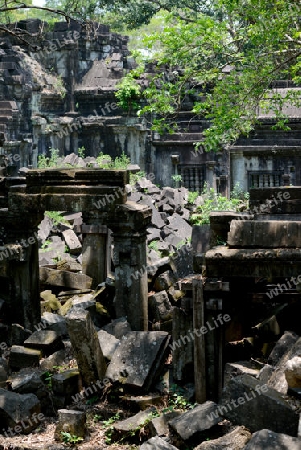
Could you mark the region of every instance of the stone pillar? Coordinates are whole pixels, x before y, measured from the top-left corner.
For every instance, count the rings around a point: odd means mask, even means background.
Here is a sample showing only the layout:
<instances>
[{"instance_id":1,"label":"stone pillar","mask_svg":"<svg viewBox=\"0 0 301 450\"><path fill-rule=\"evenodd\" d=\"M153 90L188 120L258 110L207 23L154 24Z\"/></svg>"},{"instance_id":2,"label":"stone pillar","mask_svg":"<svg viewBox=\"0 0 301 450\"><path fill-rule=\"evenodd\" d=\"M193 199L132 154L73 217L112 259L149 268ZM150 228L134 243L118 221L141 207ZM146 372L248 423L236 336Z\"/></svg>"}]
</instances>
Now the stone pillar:
<instances>
[{"instance_id":1,"label":"stone pillar","mask_svg":"<svg viewBox=\"0 0 301 450\"><path fill-rule=\"evenodd\" d=\"M240 188L247 192L248 188L248 182L247 177L245 172L244 159L243 151L239 150L233 150L230 155L231 165L230 164L231 170L231 182L232 184L231 189L237 184L235 183L239 183Z\"/></svg>"},{"instance_id":2,"label":"stone pillar","mask_svg":"<svg viewBox=\"0 0 301 450\"><path fill-rule=\"evenodd\" d=\"M214 170L216 163L215 161L209 161L207 162L206 163L206 180L210 188L212 188L216 191L217 188L216 183L216 177L214 171Z\"/></svg>"},{"instance_id":3,"label":"stone pillar","mask_svg":"<svg viewBox=\"0 0 301 450\"><path fill-rule=\"evenodd\" d=\"M115 300L115 307L117 319L125 315L131 326L133 331L146 331L148 328L148 290L147 269L146 236L146 228L151 219L151 212L150 208L144 205L139 205L132 202L127 203L116 207L115 216L110 226L113 232L114 248L115 282L116 295Z\"/></svg>"},{"instance_id":4,"label":"stone pillar","mask_svg":"<svg viewBox=\"0 0 301 450\"><path fill-rule=\"evenodd\" d=\"M12 214L7 212L5 217L0 217L1 222L7 233L5 244L14 244L8 252L9 257L6 259L2 252L2 264L5 264L7 268L7 275L9 286L9 299L8 303L12 320L30 330L34 331L34 326L41 321L40 303L39 268L38 241L38 230L37 225L42 220L42 216L38 215L25 216L24 214Z\"/></svg>"},{"instance_id":5,"label":"stone pillar","mask_svg":"<svg viewBox=\"0 0 301 450\"><path fill-rule=\"evenodd\" d=\"M83 212L83 221L85 222L82 226L83 242L82 247L82 269L83 273L89 276L93 279L92 288L96 288L99 283L105 281L107 274L107 257L111 255L107 255L107 240L108 230L106 226L94 223L86 223L94 220L92 218L88 219L87 215Z\"/></svg>"}]
</instances>

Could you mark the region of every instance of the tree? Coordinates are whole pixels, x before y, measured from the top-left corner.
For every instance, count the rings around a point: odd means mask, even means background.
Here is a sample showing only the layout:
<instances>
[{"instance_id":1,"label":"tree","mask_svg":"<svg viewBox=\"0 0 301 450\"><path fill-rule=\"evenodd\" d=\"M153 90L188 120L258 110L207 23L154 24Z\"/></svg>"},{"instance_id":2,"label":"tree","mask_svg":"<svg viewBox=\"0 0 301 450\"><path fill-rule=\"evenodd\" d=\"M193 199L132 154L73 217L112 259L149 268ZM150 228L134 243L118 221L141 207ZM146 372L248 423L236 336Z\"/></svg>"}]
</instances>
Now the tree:
<instances>
[{"instance_id":1,"label":"tree","mask_svg":"<svg viewBox=\"0 0 301 450\"><path fill-rule=\"evenodd\" d=\"M193 111L196 116L210 120L210 128L204 132L206 139L202 145L208 150L214 150L232 143L242 134L248 134L253 128L258 116L259 106L263 112L272 110L277 120L277 126L286 127L287 120L282 111L284 103L300 105L300 89L290 89L284 94L272 89L274 80L285 79L291 80L299 86L301 82L301 59L300 0L211 0L210 9L190 8L172 11L169 15L164 31L146 38L145 42L150 54L147 62L156 62L155 73L149 75L149 86L142 92L147 104L139 113L152 115L154 127L160 131L174 128L176 116L188 97L193 103ZM131 81L139 77L141 70L136 71L137 76L129 74ZM161 50L153 53L151 49L155 46ZM201 2L192 2L199 7Z\"/></svg>"}]
</instances>

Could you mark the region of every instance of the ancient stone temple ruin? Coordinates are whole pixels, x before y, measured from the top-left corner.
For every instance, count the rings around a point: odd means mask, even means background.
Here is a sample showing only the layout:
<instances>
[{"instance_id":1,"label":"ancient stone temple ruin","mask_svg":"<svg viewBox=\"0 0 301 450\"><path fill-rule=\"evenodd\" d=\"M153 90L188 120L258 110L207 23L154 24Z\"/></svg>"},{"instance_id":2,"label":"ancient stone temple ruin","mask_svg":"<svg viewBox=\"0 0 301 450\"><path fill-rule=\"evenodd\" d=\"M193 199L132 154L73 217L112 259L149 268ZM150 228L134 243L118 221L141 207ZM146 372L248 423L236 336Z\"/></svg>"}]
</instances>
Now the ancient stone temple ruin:
<instances>
[{"instance_id":1,"label":"ancient stone temple ruin","mask_svg":"<svg viewBox=\"0 0 301 450\"><path fill-rule=\"evenodd\" d=\"M179 115L179 132L167 136L154 134L145 120L123 112L117 105L114 91L124 72L136 66L127 49L127 38L111 32L107 26L94 23L86 27L72 23L55 23L53 30L46 26L39 47L28 49L3 34L0 52L0 140L1 168L0 191L0 417L0 448L21 448L30 432L26 448L44 450L67 448L60 442L77 443L79 449L105 449L113 443L134 445L143 450L236 448L245 450L273 448L300 450L301 329L300 322L301 249L300 232L300 110L289 109L290 132L272 131L273 117L261 116L259 125L248 138L242 138L229 150L205 153L194 149L193 143L200 140L208 122L192 119L189 96ZM250 209L242 214L229 211L211 213L206 233L200 226L191 227L188 190L201 192L205 183L226 196L237 182L250 193ZM123 151L161 186L169 185L174 175L182 176L182 188L159 187L144 177L133 187L129 185L130 171L96 168L95 158L100 152L119 157ZM48 155L51 147L67 158L62 168L37 168L38 155ZM46 25L37 19L18 23L27 31L34 33ZM86 160L78 167L70 165L81 147L85 148ZM44 212L63 213L68 219L57 224ZM47 257L43 252L50 244L64 249ZM290 83L280 81L272 88L287 89Z\"/></svg>"}]
</instances>

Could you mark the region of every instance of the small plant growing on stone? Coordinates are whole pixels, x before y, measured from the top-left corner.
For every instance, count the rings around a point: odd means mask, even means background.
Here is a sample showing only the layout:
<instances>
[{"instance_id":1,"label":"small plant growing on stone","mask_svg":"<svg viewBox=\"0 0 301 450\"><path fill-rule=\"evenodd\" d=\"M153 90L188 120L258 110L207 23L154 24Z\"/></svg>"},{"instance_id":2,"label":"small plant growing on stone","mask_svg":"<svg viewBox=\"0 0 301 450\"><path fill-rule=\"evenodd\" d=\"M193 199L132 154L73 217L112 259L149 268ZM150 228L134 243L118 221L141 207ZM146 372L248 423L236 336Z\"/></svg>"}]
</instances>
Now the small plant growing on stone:
<instances>
[{"instance_id":1,"label":"small plant growing on stone","mask_svg":"<svg viewBox=\"0 0 301 450\"><path fill-rule=\"evenodd\" d=\"M73 435L68 432L63 432L62 430L61 434L63 442L67 444L74 445L79 443L84 440L83 439L82 437L79 437L75 435Z\"/></svg>"},{"instance_id":2,"label":"small plant growing on stone","mask_svg":"<svg viewBox=\"0 0 301 450\"><path fill-rule=\"evenodd\" d=\"M111 444L112 437L113 431L114 430L113 423L118 420L119 420L121 414L117 413L109 419L105 421L103 421L103 425L106 429L105 434L105 441L107 445Z\"/></svg>"},{"instance_id":3,"label":"small plant growing on stone","mask_svg":"<svg viewBox=\"0 0 301 450\"><path fill-rule=\"evenodd\" d=\"M78 156L84 159L85 157L85 147L83 146L79 148L78 149Z\"/></svg>"},{"instance_id":4,"label":"small plant growing on stone","mask_svg":"<svg viewBox=\"0 0 301 450\"><path fill-rule=\"evenodd\" d=\"M66 219L62 216L60 212L56 211L47 211L46 210L45 215L51 219L54 225L58 225L61 223L65 224L67 223Z\"/></svg>"}]
</instances>

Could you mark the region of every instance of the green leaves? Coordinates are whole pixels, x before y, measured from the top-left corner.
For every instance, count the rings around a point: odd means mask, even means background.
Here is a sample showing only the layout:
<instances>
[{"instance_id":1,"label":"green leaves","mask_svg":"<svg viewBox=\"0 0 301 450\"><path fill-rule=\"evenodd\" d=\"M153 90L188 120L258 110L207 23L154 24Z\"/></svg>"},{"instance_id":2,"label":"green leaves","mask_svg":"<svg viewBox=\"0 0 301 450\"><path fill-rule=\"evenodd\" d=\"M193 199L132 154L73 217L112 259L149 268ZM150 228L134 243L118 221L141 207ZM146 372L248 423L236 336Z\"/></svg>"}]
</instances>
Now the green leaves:
<instances>
[{"instance_id":1,"label":"green leaves","mask_svg":"<svg viewBox=\"0 0 301 450\"><path fill-rule=\"evenodd\" d=\"M175 7L167 17L163 32L159 32L147 37L145 44L150 52L150 60L155 63L155 73L150 74L148 86L141 94L147 103L138 114L152 114L153 128L160 132L171 131L175 129L177 115L186 101L193 104L192 110L198 117L210 120L212 126L204 132L204 141L203 146L205 150L218 150L222 147L230 145L242 134L247 135L254 127L259 115L268 114L276 119L277 125L286 129L285 111L288 103L297 106L300 101L300 92L294 89L284 94L272 89L273 81L279 79L291 79L296 83L301 83L301 40L298 19L301 10L300 1L286 0L269 1L263 0L211 0L209 9L200 11L199 2L186 2L187 9L178 10ZM192 7L197 12L192 14Z\"/></svg>"}]
</instances>

